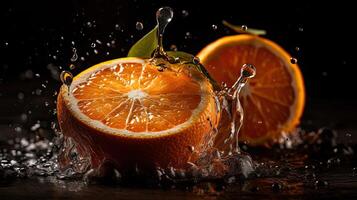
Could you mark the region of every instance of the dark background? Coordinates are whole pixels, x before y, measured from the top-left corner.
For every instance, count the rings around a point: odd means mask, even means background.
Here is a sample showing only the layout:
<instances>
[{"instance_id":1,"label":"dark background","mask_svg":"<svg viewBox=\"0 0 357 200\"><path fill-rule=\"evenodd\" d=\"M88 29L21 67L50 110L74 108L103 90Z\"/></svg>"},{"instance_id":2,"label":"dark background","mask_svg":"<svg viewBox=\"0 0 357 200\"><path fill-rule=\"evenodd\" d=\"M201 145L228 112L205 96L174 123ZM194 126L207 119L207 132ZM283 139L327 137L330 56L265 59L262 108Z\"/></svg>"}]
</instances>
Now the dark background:
<instances>
[{"instance_id":1,"label":"dark background","mask_svg":"<svg viewBox=\"0 0 357 200\"><path fill-rule=\"evenodd\" d=\"M1 51L0 68L0 120L2 124L11 123L20 115L23 109L31 109L32 97L36 97L36 89L42 89L40 97L44 98L35 109L45 109L43 103L48 97L52 97L53 92L58 89L59 83L56 79L56 70L52 71L54 78L51 77L50 62L56 68L68 69L72 55L72 47L77 48L78 55L86 60L73 63L78 67L72 72L75 74L96 63L106 60L125 56L131 45L155 25L155 11L162 6L169 6L173 8L175 13L173 20L167 28L164 41L166 48L174 44L181 50L195 54L206 45L218 38L234 33L220 24L223 19L235 24L245 24L249 27L264 29L268 32L266 37L278 43L297 59L304 76L307 92L307 102L305 112L305 119L309 120L315 117L317 112L321 116L332 115L336 112L345 112L349 115L353 115L356 110L355 97L355 62L354 55L356 51L352 50L356 42L354 31L355 21L355 15L354 6L341 2L317 4L294 1L282 3L277 2L237 1L146 1L142 0L132 1L99 0L85 1L76 0L68 1L54 0L52 1L7 1L1 3L0 20L1 31L0 46ZM135 28L136 22L142 22L145 28L140 31ZM90 46L97 40L102 41L94 48ZM23 93L25 98L18 100L19 91ZM186 32L190 32L190 38L185 38ZM213 24L218 26L217 31L212 28ZM183 15L183 10L188 12L187 16ZM300 51L296 51L296 47L300 47ZM41 77L34 76L37 72ZM99 54L94 53L95 48ZM311 114L310 109L315 109ZM346 123L354 123L353 120ZM110 47L106 46L109 41Z\"/></svg>"},{"instance_id":2,"label":"dark background","mask_svg":"<svg viewBox=\"0 0 357 200\"><path fill-rule=\"evenodd\" d=\"M268 30L266 37L278 43L297 59L305 80L307 94L305 111L302 121L303 130L327 126L337 130L342 139L354 144L354 150L357 142L357 120L355 60L356 34L356 6L339 0L332 3L307 3L300 1L273 2L269 1L228 1L224 0L212 1L179 0L161 1L139 0L135 1L111 0L5 0L0 3L0 148L11 138L27 136L49 136L54 133L50 128L56 120L55 104L56 92L61 84L58 78L59 68L68 69L73 52L71 48L75 47L80 58L74 64L77 68L71 71L75 74L98 62L125 56L131 45L155 26L155 11L162 6L172 6L176 15L167 28L164 41L166 48L174 44L181 50L195 54L209 43L225 35L236 34L220 24L223 19L235 24L245 24L249 27ZM287 199L292 197L302 199L307 198L356 199L356 163L336 168L324 169L316 175L319 182L303 184L305 179L315 179L315 173L308 176L305 163L304 170L291 170L290 165L301 165L292 153L293 161L282 160L284 164L289 162L288 174L276 179L261 179L261 192L257 189L260 183L254 179L245 183L249 191L243 191L239 184L230 186L221 198L232 199L239 197L244 199L271 198ZM203 197L183 191L121 188L101 185L87 185L83 187L68 181L49 181L42 178L37 180L23 179L8 185L2 185L0 172L0 196L16 199L67 198L91 199L96 198L104 199L116 197L127 199L162 199L200 199ZM272 193L272 181L283 181L287 179L288 188L281 193ZM263 149L270 159L280 158L280 154ZM325 133L324 145L331 142L328 129ZM140 31L135 28L136 22L142 22L145 28ZM328 181L328 187L318 188L322 180ZM35 131L30 131L34 124L40 124L41 128ZM329 154L323 148L317 157ZM183 10L189 12L186 17L182 14ZM212 28L213 24L218 26L217 31ZM91 43L96 43L96 47L92 48ZM298 46L301 51L295 51ZM185 36L188 31L190 37ZM98 44L97 39L103 44ZM350 160L355 161L355 156Z\"/></svg>"}]
</instances>

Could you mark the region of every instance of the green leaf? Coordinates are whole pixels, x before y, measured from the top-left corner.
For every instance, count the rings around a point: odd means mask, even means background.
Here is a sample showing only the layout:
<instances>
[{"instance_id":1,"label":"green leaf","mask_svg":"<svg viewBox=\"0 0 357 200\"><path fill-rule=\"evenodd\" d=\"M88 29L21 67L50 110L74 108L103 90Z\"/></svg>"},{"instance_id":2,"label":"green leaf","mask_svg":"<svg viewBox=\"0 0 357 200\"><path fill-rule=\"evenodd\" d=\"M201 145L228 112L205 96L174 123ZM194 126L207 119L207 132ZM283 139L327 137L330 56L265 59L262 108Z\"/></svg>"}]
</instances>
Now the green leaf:
<instances>
[{"instance_id":1,"label":"green leaf","mask_svg":"<svg viewBox=\"0 0 357 200\"><path fill-rule=\"evenodd\" d=\"M151 31L144 36L131 47L128 54L128 57L133 57L150 58L152 53L157 47L158 43L158 39L157 32L158 26L155 26Z\"/></svg>"},{"instance_id":2,"label":"green leaf","mask_svg":"<svg viewBox=\"0 0 357 200\"><path fill-rule=\"evenodd\" d=\"M216 81L211 77L209 73L205 68L200 62L194 62L194 58L196 57L188 53L180 51L168 51L166 52L168 56L176 58L179 58L180 62L184 62L190 66L194 67L206 77L210 82L215 90L219 90L220 88Z\"/></svg>"},{"instance_id":3,"label":"green leaf","mask_svg":"<svg viewBox=\"0 0 357 200\"><path fill-rule=\"evenodd\" d=\"M236 32L239 33L251 34L256 35L266 35L266 31L264 30L249 28L247 30L243 30L242 27L242 26L237 25L233 25L233 24L226 22L228 21L223 20L222 23L224 25Z\"/></svg>"}]
</instances>

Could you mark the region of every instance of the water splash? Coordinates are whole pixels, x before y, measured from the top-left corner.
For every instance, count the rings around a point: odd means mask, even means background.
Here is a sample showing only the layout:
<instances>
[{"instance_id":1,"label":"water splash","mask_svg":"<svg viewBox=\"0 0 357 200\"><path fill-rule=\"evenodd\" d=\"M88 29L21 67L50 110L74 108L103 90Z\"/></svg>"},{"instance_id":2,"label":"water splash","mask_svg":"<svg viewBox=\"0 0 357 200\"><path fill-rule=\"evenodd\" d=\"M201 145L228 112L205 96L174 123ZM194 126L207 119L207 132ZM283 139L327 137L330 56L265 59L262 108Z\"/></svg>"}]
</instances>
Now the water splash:
<instances>
[{"instance_id":1,"label":"water splash","mask_svg":"<svg viewBox=\"0 0 357 200\"><path fill-rule=\"evenodd\" d=\"M68 71L64 71L66 70L62 71L60 75L60 79L64 85L65 84L68 88L68 96L70 92L70 87L73 80L73 75Z\"/></svg>"},{"instance_id":2,"label":"water splash","mask_svg":"<svg viewBox=\"0 0 357 200\"><path fill-rule=\"evenodd\" d=\"M154 51L153 56L154 58L167 57L167 55L163 47L163 35L166 27L171 21L173 17L173 10L169 7L162 7L164 8L160 8L156 13L156 19L158 28L157 30L158 42L158 46L156 50Z\"/></svg>"},{"instance_id":3,"label":"water splash","mask_svg":"<svg viewBox=\"0 0 357 200\"><path fill-rule=\"evenodd\" d=\"M253 171L253 163L249 155L242 153L239 148L238 143L238 135L243 119L243 110L239 101L239 93L249 79L255 76L255 69L253 65L246 64L242 67L240 76L231 88L225 88L219 91L212 92L212 96L215 100L217 113L216 116L221 116L222 120L219 122L215 119L207 118L210 125L210 129L206 134L200 146L196 147L191 146L187 149L192 153L185 167L181 168L175 168L172 166L157 166L156 171L160 179L164 176L174 180L181 179L190 180L195 179L218 178L227 175L235 175L239 174L246 176ZM80 174L84 174L90 171L91 176L94 174L102 174L104 168L108 168L108 163L116 162L107 158L98 145L87 145L79 141L86 141L90 144L95 143L82 134L78 138L73 136L65 136L63 151L60 155L60 162L63 169ZM156 14L157 24L158 46L149 62L156 65L160 71L170 68L169 70L176 73L188 73L189 76L201 74L202 78L209 79L198 57L192 57L191 60L185 60L175 59L167 55L162 45L163 35L166 27L173 17L173 11L170 7L159 8ZM69 72L64 71L60 74L62 82L69 87L73 78ZM148 173L146 169L142 169L138 164L133 170L135 174ZM101 158L94 162L92 158ZM114 164L110 164L112 168L116 168ZM196 67L187 67L192 64ZM96 150L90 149L95 146ZM223 142L216 142L223 139ZM122 173L127 175L127 172Z\"/></svg>"}]
</instances>

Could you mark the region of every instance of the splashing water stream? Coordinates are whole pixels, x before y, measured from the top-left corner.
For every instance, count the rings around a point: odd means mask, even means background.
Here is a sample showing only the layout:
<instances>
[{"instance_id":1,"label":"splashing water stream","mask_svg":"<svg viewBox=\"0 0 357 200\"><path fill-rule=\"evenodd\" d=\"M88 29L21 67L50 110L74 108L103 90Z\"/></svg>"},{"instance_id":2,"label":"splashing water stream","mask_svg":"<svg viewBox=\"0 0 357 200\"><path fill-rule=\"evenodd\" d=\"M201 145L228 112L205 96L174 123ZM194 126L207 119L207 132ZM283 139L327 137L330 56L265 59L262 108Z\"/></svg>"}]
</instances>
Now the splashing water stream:
<instances>
[{"instance_id":1,"label":"splashing water stream","mask_svg":"<svg viewBox=\"0 0 357 200\"><path fill-rule=\"evenodd\" d=\"M240 76L231 88L222 87L223 89L217 90L211 94L216 100L217 112L217 116L221 116L222 120L217 127L213 124L218 124L209 119L211 126L210 132L206 134L202 147L196 149L193 147L189 147L192 154L189 161L187 163L189 167L182 169L176 169L172 167L162 168L162 166L158 166L155 173L160 181L164 177L174 180L186 180L214 178L220 178L227 175L242 175L246 177L253 171L253 164L250 156L241 152L238 143L238 134L243 122L243 110L239 100L239 93L249 79L255 76L255 69L253 65L246 64L242 67ZM71 138L65 136L63 149L59 157L63 170L61 171L68 171L72 173L83 174L86 178L90 177L103 176L103 174L108 174L108 166L110 162L104 159L97 168L93 167L89 157L99 153L98 150L94 150L79 144ZM156 49L152 55L151 62L158 66L158 70L162 71L170 67L171 63L191 64L191 63L204 69L197 57L192 57L192 60L182 60L178 58L172 58L165 52L162 44L163 36L166 27L173 17L173 11L168 6L160 9L156 12L158 44ZM68 72L65 71L61 73L61 81L70 88L72 77ZM143 175L141 169L137 168L134 171L136 175ZM188 73L193 70L198 70L194 68L189 68ZM224 139L224 142L217 142L217 138L220 140Z\"/></svg>"}]
</instances>

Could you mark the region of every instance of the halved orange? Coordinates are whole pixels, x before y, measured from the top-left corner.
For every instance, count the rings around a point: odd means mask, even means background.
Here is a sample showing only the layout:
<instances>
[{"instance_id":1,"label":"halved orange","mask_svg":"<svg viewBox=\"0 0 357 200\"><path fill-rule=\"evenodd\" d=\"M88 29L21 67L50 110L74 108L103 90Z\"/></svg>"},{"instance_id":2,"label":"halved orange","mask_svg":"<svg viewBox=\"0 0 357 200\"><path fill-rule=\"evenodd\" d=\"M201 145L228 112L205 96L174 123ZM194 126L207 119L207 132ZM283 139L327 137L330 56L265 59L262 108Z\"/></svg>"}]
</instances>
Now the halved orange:
<instances>
[{"instance_id":1,"label":"halved orange","mask_svg":"<svg viewBox=\"0 0 357 200\"><path fill-rule=\"evenodd\" d=\"M58 117L63 134L74 139L78 143L80 152L90 152L93 165L99 165L104 158L114 163L120 168L126 168L138 166L143 167L165 167L169 166L178 167L185 165L192 153L192 148L199 149L204 147L206 137L217 123L217 112L211 84L198 72L183 73L182 70L188 69L182 64L173 64L167 69L162 71L150 61L138 58L124 58L101 63L86 70L75 77L70 87L70 93L65 85L61 87L58 97Z\"/></svg>"},{"instance_id":2,"label":"halved orange","mask_svg":"<svg viewBox=\"0 0 357 200\"><path fill-rule=\"evenodd\" d=\"M290 62L291 56L281 47L272 41L257 36L242 34L243 35L228 36L221 38L205 47L198 55L201 61L215 80L220 83L225 82L229 87L236 81L240 74L240 70L243 64L247 63L255 66L257 71L255 77L249 81L242 91L240 99L244 110L244 119L242 128L239 134L240 139L252 145L265 145L270 144L278 139L284 133L290 132L297 125L302 114L305 100L305 93L304 89L303 78L298 66Z\"/></svg>"}]
</instances>

